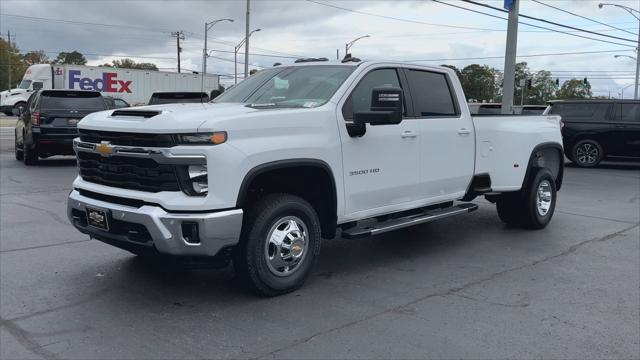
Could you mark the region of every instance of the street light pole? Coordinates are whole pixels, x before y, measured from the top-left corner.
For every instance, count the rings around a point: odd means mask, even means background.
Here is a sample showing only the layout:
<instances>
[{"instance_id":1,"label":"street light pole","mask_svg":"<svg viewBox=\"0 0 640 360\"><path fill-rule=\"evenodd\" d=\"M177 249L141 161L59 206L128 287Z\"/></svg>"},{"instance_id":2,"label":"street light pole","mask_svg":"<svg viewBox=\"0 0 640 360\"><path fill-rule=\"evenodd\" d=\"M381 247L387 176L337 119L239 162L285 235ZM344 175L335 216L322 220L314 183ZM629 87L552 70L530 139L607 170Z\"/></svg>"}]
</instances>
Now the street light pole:
<instances>
[{"instance_id":1,"label":"street light pole","mask_svg":"<svg viewBox=\"0 0 640 360\"><path fill-rule=\"evenodd\" d=\"M634 94L634 99L636 100L640 99L639 97L640 75L640 11L623 5L607 3L601 3L597 6L601 9L605 6L614 6L622 9L626 11L631 15L636 18L639 22L639 26L638 40L636 50L637 55L635 59L636 61L635 87Z\"/></svg>"},{"instance_id":2,"label":"street light pole","mask_svg":"<svg viewBox=\"0 0 640 360\"><path fill-rule=\"evenodd\" d=\"M509 9L507 34L505 54L504 76L503 83L503 90L501 112L503 114L512 114L513 112L515 81L515 75L517 48L518 30L519 6L519 0L513 0Z\"/></svg>"},{"instance_id":3,"label":"street light pole","mask_svg":"<svg viewBox=\"0 0 640 360\"><path fill-rule=\"evenodd\" d=\"M250 0L247 0L246 5L246 17L245 50L245 55L244 76L245 80L248 76L249 51L249 40L250 34L249 30L250 26Z\"/></svg>"},{"instance_id":4,"label":"street light pole","mask_svg":"<svg viewBox=\"0 0 640 360\"><path fill-rule=\"evenodd\" d=\"M255 32L261 31L261 29L260 28L252 31L248 33L248 34L239 44L234 47L234 85L237 84L237 54L244 43L245 45L251 35ZM246 49L245 51L245 78L247 77L248 73L247 71L248 67L248 63Z\"/></svg>"},{"instance_id":5,"label":"street light pole","mask_svg":"<svg viewBox=\"0 0 640 360\"><path fill-rule=\"evenodd\" d=\"M347 55L349 50L354 44L357 41L364 38L368 38L371 36L369 35L363 35L365 36L361 36L345 44L345 58Z\"/></svg>"},{"instance_id":6,"label":"street light pole","mask_svg":"<svg viewBox=\"0 0 640 360\"><path fill-rule=\"evenodd\" d=\"M219 22L224 21L234 22L234 20L229 18L220 19L209 22L205 22L204 41L203 56L202 63L201 86L201 92L205 91L204 90L204 78L206 74L207 61L208 55L207 48L208 44L207 39L208 32L213 26Z\"/></svg>"}]
</instances>

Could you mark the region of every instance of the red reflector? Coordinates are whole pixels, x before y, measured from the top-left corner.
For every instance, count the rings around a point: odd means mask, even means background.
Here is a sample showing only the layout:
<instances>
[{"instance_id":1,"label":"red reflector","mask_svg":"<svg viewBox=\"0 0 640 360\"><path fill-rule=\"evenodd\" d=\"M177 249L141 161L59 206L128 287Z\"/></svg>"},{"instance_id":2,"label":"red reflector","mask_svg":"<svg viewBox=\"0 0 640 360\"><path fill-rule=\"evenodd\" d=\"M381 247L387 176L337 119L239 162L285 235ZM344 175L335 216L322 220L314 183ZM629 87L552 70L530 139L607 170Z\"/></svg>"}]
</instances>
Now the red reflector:
<instances>
[{"instance_id":1,"label":"red reflector","mask_svg":"<svg viewBox=\"0 0 640 360\"><path fill-rule=\"evenodd\" d=\"M54 142L51 140L39 140L39 143L44 144L51 144Z\"/></svg>"}]
</instances>

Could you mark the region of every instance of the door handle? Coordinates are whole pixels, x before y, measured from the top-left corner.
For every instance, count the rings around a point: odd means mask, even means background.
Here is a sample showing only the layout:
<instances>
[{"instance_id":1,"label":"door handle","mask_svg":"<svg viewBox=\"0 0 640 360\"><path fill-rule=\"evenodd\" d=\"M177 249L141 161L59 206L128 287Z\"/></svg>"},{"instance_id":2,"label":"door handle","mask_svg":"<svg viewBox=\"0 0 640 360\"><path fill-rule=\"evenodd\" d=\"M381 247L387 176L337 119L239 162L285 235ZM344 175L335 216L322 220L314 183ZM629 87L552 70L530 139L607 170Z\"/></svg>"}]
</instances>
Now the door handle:
<instances>
[{"instance_id":1,"label":"door handle","mask_svg":"<svg viewBox=\"0 0 640 360\"><path fill-rule=\"evenodd\" d=\"M458 134L461 135L469 135L471 132L472 131L466 128L461 128L458 130Z\"/></svg>"},{"instance_id":2,"label":"door handle","mask_svg":"<svg viewBox=\"0 0 640 360\"><path fill-rule=\"evenodd\" d=\"M418 136L417 132L413 131L403 131L401 135L402 138L414 138Z\"/></svg>"}]
</instances>

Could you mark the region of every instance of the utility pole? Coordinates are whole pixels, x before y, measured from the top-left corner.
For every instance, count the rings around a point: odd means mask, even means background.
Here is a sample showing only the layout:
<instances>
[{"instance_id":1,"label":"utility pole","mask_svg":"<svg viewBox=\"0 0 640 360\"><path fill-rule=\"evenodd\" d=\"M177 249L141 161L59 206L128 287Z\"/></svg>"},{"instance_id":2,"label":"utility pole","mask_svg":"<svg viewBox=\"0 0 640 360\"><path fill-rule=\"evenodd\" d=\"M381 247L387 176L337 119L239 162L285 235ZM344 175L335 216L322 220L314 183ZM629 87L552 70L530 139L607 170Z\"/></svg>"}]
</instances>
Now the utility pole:
<instances>
[{"instance_id":1,"label":"utility pole","mask_svg":"<svg viewBox=\"0 0 640 360\"><path fill-rule=\"evenodd\" d=\"M339 49L336 49L336 59L339 60Z\"/></svg>"},{"instance_id":2,"label":"utility pole","mask_svg":"<svg viewBox=\"0 0 640 360\"><path fill-rule=\"evenodd\" d=\"M509 114L513 113L513 106L515 82L515 74L517 47L518 28L519 2L521 0L505 0L505 9L509 10L507 35L506 44L504 72L503 92L501 114Z\"/></svg>"},{"instance_id":3,"label":"utility pole","mask_svg":"<svg viewBox=\"0 0 640 360\"><path fill-rule=\"evenodd\" d=\"M177 61L178 73L182 72L181 71L180 62L180 54L182 50L180 46L180 40L184 40L185 39L183 31L175 31L177 32L172 32L171 35L172 37L176 37L177 53Z\"/></svg>"},{"instance_id":4,"label":"utility pole","mask_svg":"<svg viewBox=\"0 0 640 360\"><path fill-rule=\"evenodd\" d=\"M249 32L250 24L250 0L247 0L246 5L246 19L245 42L245 53L244 76L245 80L248 76L249 56L249 44L250 30Z\"/></svg>"},{"instance_id":5,"label":"utility pole","mask_svg":"<svg viewBox=\"0 0 640 360\"><path fill-rule=\"evenodd\" d=\"M12 58L11 53L12 55L11 46L12 46L11 39L11 35L10 30L7 30L8 50L7 54L8 56L8 89L11 90L12 88L12 62Z\"/></svg>"}]
</instances>

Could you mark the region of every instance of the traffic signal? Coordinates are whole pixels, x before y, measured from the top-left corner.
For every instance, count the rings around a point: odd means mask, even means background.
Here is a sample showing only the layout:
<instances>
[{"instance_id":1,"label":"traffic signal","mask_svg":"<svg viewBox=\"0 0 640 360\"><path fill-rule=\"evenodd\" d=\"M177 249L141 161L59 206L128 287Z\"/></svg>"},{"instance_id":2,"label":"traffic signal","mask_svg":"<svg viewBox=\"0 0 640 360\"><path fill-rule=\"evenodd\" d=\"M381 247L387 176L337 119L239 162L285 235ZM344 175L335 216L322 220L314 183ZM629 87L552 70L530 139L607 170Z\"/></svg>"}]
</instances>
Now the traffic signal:
<instances>
[{"instance_id":1,"label":"traffic signal","mask_svg":"<svg viewBox=\"0 0 640 360\"><path fill-rule=\"evenodd\" d=\"M526 80L526 83L527 89L531 89L532 87L532 81L533 80L530 79Z\"/></svg>"},{"instance_id":2,"label":"traffic signal","mask_svg":"<svg viewBox=\"0 0 640 360\"><path fill-rule=\"evenodd\" d=\"M588 80L586 76L583 80L584 85L587 85L588 84Z\"/></svg>"},{"instance_id":3,"label":"traffic signal","mask_svg":"<svg viewBox=\"0 0 640 360\"><path fill-rule=\"evenodd\" d=\"M556 78L555 82L556 86L559 86L560 84L559 78Z\"/></svg>"}]
</instances>

